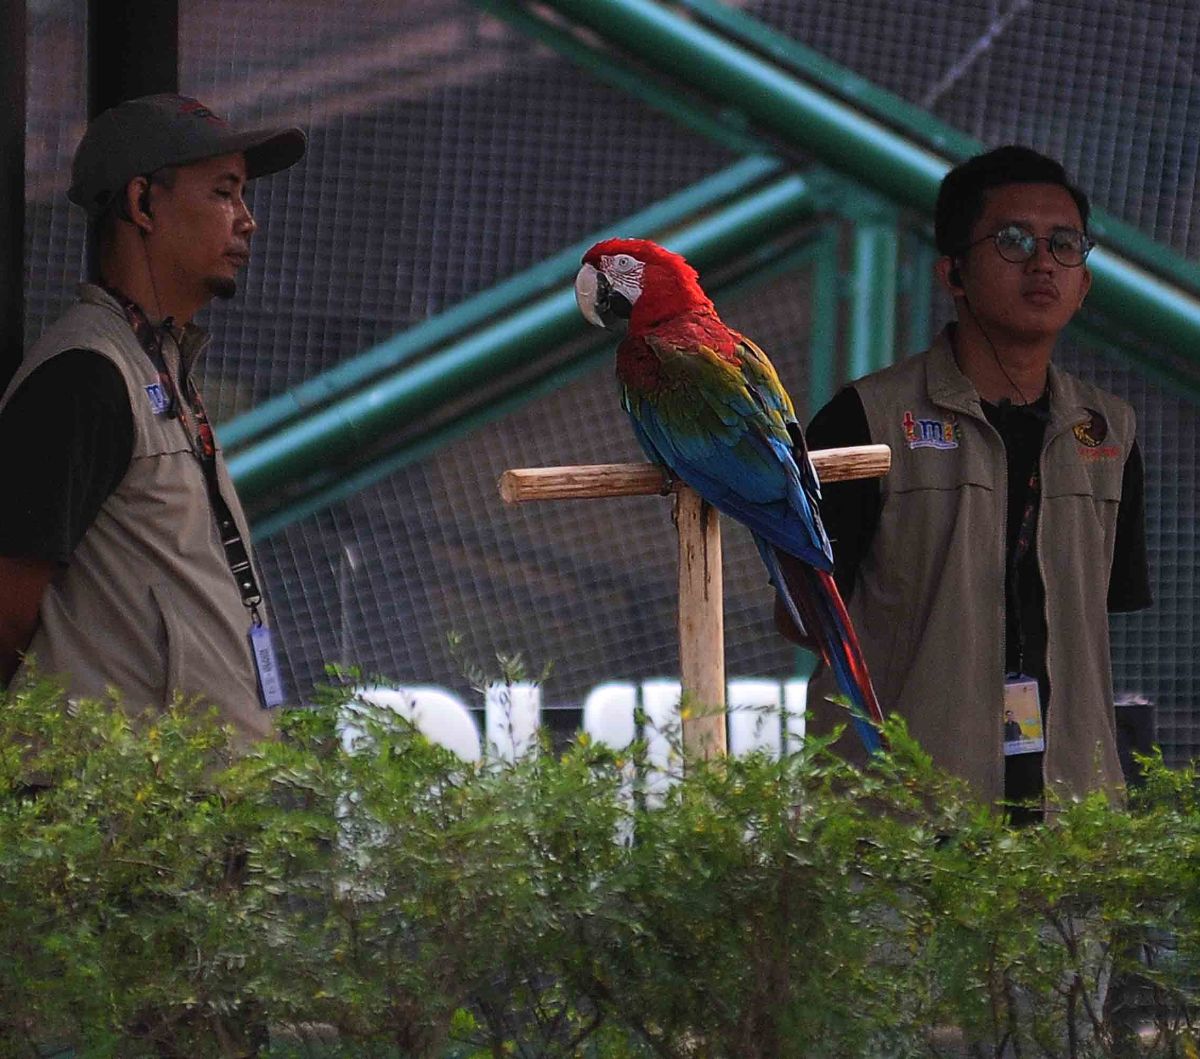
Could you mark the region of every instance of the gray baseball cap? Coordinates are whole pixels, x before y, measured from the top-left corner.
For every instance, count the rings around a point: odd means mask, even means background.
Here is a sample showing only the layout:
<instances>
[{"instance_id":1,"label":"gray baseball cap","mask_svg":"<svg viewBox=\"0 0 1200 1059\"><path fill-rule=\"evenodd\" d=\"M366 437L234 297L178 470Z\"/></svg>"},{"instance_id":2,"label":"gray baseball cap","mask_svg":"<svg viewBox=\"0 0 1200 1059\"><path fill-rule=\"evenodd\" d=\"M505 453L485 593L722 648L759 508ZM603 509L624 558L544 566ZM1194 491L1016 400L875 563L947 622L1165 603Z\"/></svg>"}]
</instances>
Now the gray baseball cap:
<instances>
[{"instance_id":1,"label":"gray baseball cap","mask_svg":"<svg viewBox=\"0 0 1200 1059\"><path fill-rule=\"evenodd\" d=\"M74 156L68 199L96 217L133 177L149 174L165 166L189 164L225 154L243 153L249 179L284 170L304 155L307 137L299 128L279 128L239 131L196 99L175 94L157 94L125 101L101 113L90 122Z\"/></svg>"}]
</instances>

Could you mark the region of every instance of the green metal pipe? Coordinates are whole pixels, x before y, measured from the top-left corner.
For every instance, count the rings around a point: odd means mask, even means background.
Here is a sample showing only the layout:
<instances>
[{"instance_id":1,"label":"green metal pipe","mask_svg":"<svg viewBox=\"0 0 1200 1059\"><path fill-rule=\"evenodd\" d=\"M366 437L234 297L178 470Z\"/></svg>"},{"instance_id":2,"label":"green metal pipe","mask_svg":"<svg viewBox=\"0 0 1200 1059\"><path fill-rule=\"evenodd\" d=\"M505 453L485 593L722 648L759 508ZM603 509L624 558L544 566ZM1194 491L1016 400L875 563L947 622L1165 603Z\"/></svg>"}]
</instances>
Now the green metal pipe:
<instances>
[{"instance_id":1,"label":"green metal pipe","mask_svg":"<svg viewBox=\"0 0 1200 1059\"><path fill-rule=\"evenodd\" d=\"M243 500L250 503L320 468L336 464L432 407L490 382L527 363L530 347L560 344L585 333L587 326L578 313L570 287L566 287L475 333L404 371L380 380L293 423L230 457L228 466ZM671 235L671 246L700 269L749 250L810 215L814 202L813 182L791 174Z\"/></svg>"},{"instance_id":2,"label":"green metal pipe","mask_svg":"<svg viewBox=\"0 0 1200 1059\"><path fill-rule=\"evenodd\" d=\"M450 395L470 392L473 387L485 385L496 375L522 366L528 346L566 342L579 332L571 289L550 296L428 358L325 407L242 449L229 459L229 469L243 501L252 503L270 492L319 469L347 459L401 423L446 400Z\"/></svg>"},{"instance_id":3,"label":"green metal pipe","mask_svg":"<svg viewBox=\"0 0 1200 1059\"><path fill-rule=\"evenodd\" d=\"M679 5L726 37L761 52L765 57L889 125L908 134L946 157L962 160L985 149L982 142L939 120L926 111L737 8L719 0L675 0Z\"/></svg>"},{"instance_id":4,"label":"green metal pipe","mask_svg":"<svg viewBox=\"0 0 1200 1059\"><path fill-rule=\"evenodd\" d=\"M943 122L926 111L721 0L675 0L682 7L726 36L762 53L768 59L833 94L859 110L906 134L952 161L960 162L987 149L985 143ZM1089 224L1093 236L1122 255L1147 267L1161 278L1200 295L1200 263L1187 259L1128 223L1099 208L1093 208Z\"/></svg>"},{"instance_id":5,"label":"green metal pipe","mask_svg":"<svg viewBox=\"0 0 1200 1059\"><path fill-rule=\"evenodd\" d=\"M822 236L821 252L817 256L812 276L809 357L809 384L807 396L805 423L833 397L836 380L836 356L840 306L839 232L837 227L828 224Z\"/></svg>"},{"instance_id":6,"label":"green metal pipe","mask_svg":"<svg viewBox=\"0 0 1200 1059\"><path fill-rule=\"evenodd\" d=\"M938 256L929 241L916 233L908 232L904 241L905 245L903 252L904 268L902 279L907 304L905 341L908 353L926 349L931 345L934 335L932 316L934 283L933 268Z\"/></svg>"},{"instance_id":7,"label":"green metal pipe","mask_svg":"<svg viewBox=\"0 0 1200 1059\"><path fill-rule=\"evenodd\" d=\"M1151 274L1103 247L1097 247L1087 258L1094 281L1087 301L1126 329L1166 346L1194 366L1200 364L1200 300L1175 287L1167 285Z\"/></svg>"},{"instance_id":8,"label":"green metal pipe","mask_svg":"<svg viewBox=\"0 0 1200 1059\"><path fill-rule=\"evenodd\" d=\"M771 64L763 56L732 43L711 30L651 0L543 0L549 6L694 89L741 111L753 122L795 146L816 154L821 160L883 194L896 203L930 215L948 161L879 121ZM1096 307L1143 334L1159 336L1176 353L1194 363L1200 359L1200 301L1137 267L1116 247L1098 249L1093 255L1094 286L1091 298Z\"/></svg>"},{"instance_id":9,"label":"green metal pipe","mask_svg":"<svg viewBox=\"0 0 1200 1059\"><path fill-rule=\"evenodd\" d=\"M491 399L485 406L472 408L427 433L371 460L335 481L318 485L310 493L290 501L286 506L254 519L253 538L262 541L304 518L348 498L412 464L433 455L438 449L514 412L530 402L553 392L612 360L614 339L597 331L596 340L574 354L571 359L530 383L523 383ZM828 249L829 233L822 230L781 251L775 249L757 262L741 260L751 271L711 287L709 293L716 297L735 297L741 292L816 263ZM528 354L532 359L547 350L530 347ZM614 413L617 405L614 385Z\"/></svg>"},{"instance_id":10,"label":"green metal pipe","mask_svg":"<svg viewBox=\"0 0 1200 1059\"><path fill-rule=\"evenodd\" d=\"M1173 359L1158 357L1140 348L1118 344L1102 325L1088 320L1082 316L1077 316L1068 327L1068 334L1087 348L1100 353L1122 367L1127 368L1131 365L1140 370L1172 396L1179 396L1200 404L1200 379L1195 374L1181 369Z\"/></svg>"},{"instance_id":11,"label":"green metal pipe","mask_svg":"<svg viewBox=\"0 0 1200 1059\"><path fill-rule=\"evenodd\" d=\"M560 287L575 274L582 254L599 239L614 233L612 226L580 241L527 270L406 331L221 425L217 431L227 453L242 448L327 404L349 394L385 374L481 325L488 319L510 313L515 306ZM658 233L744 193L783 170L780 162L762 155L749 157L620 222L625 234Z\"/></svg>"},{"instance_id":12,"label":"green metal pipe","mask_svg":"<svg viewBox=\"0 0 1200 1059\"><path fill-rule=\"evenodd\" d=\"M253 521L252 538L256 541L267 539L290 525L348 498L411 465L431 456L443 447L488 424L515 412L530 401L549 394L595 368L604 351L593 347L529 385L523 385L497 398L483 408L476 408L432 430L415 440L356 468L344 477L321 487L281 508ZM596 346L608 346L599 335Z\"/></svg>"},{"instance_id":13,"label":"green metal pipe","mask_svg":"<svg viewBox=\"0 0 1200 1059\"><path fill-rule=\"evenodd\" d=\"M599 50L563 29L532 14L513 0L475 0L477 6L495 16L503 19L527 35L545 43L570 60L587 69L606 82L646 103L686 127L690 128L736 154L769 154L772 145L751 135L726 112L714 114L697 105L694 99L650 80L641 70L633 69L607 52Z\"/></svg>"},{"instance_id":14,"label":"green metal pipe","mask_svg":"<svg viewBox=\"0 0 1200 1059\"><path fill-rule=\"evenodd\" d=\"M855 223L853 235L853 283L850 309L848 367L849 378L854 379L892 364L894 357L899 236L895 217L864 217Z\"/></svg>"},{"instance_id":15,"label":"green metal pipe","mask_svg":"<svg viewBox=\"0 0 1200 1059\"><path fill-rule=\"evenodd\" d=\"M757 125L783 137L790 144L818 154L823 161L926 215L932 211L938 185L948 166L942 157L915 144L871 117L764 61L763 57L736 45L707 28L651 0L546 0L547 5L636 55L651 66L682 81L716 101L738 109Z\"/></svg>"}]
</instances>

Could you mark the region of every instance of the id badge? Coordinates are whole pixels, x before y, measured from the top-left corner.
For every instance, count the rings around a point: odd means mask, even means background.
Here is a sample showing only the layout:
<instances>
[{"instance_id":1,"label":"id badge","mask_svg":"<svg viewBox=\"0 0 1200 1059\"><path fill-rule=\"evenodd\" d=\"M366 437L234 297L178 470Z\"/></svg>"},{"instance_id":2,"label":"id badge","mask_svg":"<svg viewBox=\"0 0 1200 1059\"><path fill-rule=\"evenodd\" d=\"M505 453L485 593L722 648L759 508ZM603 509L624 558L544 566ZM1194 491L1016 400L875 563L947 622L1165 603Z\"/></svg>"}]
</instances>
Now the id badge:
<instances>
[{"instance_id":1,"label":"id badge","mask_svg":"<svg viewBox=\"0 0 1200 1059\"><path fill-rule=\"evenodd\" d=\"M1045 746L1038 684L1036 679L1020 674L1006 678L1004 687L1003 718L1003 754L1007 756L1043 751Z\"/></svg>"},{"instance_id":2,"label":"id badge","mask_svg":"<svg viewBox=\"0 0 1200 1059\"><path fill-rule=\"evenodd\" d=\"M253 624L249 632L249 638L258 682L261 704L268 709L281 705L284 701L282 681L278 667L270 628L260 624Z\"/></svg>"}]
</instances>

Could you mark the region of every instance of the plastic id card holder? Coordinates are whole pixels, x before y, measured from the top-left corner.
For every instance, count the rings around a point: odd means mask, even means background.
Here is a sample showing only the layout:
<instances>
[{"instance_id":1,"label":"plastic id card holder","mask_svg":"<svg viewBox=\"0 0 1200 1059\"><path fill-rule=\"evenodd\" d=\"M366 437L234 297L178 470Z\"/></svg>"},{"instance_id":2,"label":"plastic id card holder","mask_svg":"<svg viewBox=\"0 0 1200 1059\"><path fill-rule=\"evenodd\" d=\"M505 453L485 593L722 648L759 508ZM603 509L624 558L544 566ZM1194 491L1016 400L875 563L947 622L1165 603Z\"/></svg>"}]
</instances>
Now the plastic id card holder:
<instances>
[{"instance_id":1,"label":"plastic id card holder","mask_svg":"<svg viewBox=\"0 0 1200 1059\"><path fill-rule=\"evenodd\" d=\"M264 625L256 624L250 628L249 636L259 688L261 703L266 708L271 708L281 705L284 701L282 681L278 667L270 628Z\"/></svg>"},{"instance_id":2,"label":"plastic id card holder","mask_svg":"<svg viewBox=\"0 0 1200 1059\"><path fill-rule=\"evenodd\" d=\"M1045 747L1043 726L1038 685L1036 680L1022 674L1006 677L1004 689L1003 740L1003 753L1007 756L1043 751Z\"/></svg>"}]
</instances>

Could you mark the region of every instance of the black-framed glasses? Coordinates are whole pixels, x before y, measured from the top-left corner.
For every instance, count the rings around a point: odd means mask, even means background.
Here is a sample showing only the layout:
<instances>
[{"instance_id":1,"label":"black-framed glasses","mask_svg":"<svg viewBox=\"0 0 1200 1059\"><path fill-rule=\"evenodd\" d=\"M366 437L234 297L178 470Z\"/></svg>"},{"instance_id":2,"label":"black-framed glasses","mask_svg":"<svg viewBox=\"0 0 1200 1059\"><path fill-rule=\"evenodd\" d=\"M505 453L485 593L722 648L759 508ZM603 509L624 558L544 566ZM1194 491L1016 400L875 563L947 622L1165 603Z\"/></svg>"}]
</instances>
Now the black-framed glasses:
<instances>
[{"instance_id":1,"label":"black-framed glasses","mask_svg":"<svg viewBox=\"0 0 1200 1059\"><path fill-rule=\"evenodd\" d=\"M1011 263L1023 263L1034 256L1038 243L1046 242L1051 254L1058 263L1065 267L1078 267L1082 265L1095 244L1084 232L1075 229L1065 228L1056 229L1050 237L1038 237L1020 225L1006 225L994 233L968 244L966 250L991 240L1002 258Z\"/></svg>"}]
</instances>

